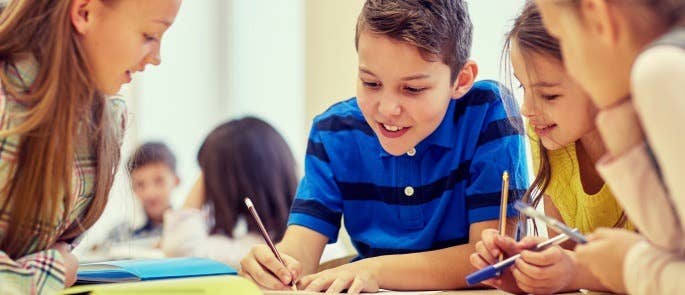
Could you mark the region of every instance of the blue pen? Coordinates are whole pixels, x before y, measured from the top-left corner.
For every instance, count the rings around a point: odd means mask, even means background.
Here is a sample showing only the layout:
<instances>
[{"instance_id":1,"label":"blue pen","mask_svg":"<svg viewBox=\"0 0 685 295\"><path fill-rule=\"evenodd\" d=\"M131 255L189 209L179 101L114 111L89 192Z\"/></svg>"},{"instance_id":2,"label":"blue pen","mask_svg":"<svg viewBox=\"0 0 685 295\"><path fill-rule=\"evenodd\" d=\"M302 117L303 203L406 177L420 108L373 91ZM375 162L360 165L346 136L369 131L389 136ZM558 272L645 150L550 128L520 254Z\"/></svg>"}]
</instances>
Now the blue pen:
<instances>
[{"instance_id":1,"label":"blue pen","mask_svg":"<svg viewBox=\"0 0 685 295\"><path fill-rule=\"evenodd\" d=\"M514 205L515 208L523 214L529 216L529 217L538 219L545 223L548 227L552 229L558 233L567 235L572 240L579 244L583 244L587 243L587 238L581 234L576 230L569 227L563 223L553 218L547 216L540 212L536 210L532 207L518 200Z\"/></svg>"},{"instance_id":2,"label":"blue pen","mask_svg":"<svg viewBox=\"0 0 685 295\"><path fill-rule=\"evenodd\" d=\"M519 258L521 255L520 253L510 257L500 262L486 267L470 274L466 277L466 281L468 285L474 285L479 283L485 280L495 277L499 275L501 271L509 267L514 264L515 260ZM549 240L537 244L533 251L538 251L543 250L548 247L553 245L557 245L564 242L570 238L565 234L560 234Z\"/></svg>"}]
</instances>

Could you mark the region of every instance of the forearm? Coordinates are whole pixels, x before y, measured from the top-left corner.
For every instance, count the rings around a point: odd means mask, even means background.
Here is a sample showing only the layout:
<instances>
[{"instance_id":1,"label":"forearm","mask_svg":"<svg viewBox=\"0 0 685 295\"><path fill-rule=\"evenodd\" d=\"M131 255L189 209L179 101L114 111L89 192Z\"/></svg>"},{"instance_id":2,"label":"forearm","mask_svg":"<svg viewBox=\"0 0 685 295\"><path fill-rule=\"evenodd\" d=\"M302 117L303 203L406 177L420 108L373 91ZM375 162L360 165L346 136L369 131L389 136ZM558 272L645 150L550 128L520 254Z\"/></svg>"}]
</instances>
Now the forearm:
<instances>
[{"instance_id":1,"label":"forearm","mask_svg":"<svg viewBox=\"0 0 685 295\"><path fill-rule=\"evenodd\" d=\"M205 193L204 188L204 179L202 173L200 175L191 189L184 203L183 208L188 208L201 209L204 204Z\"/></svg>"},{"instance_id":2,"label":"forearm","mask_svg":"<svg viewBox=\"0 0 685 295\"><path fill-rule=\"evenodd\" d=\"M165 254L170 257L195 256L197 248L204 244L208 236L208 228L205 221L205 217L200 210L192 208L187 208L175 211L169 210L164 214L164 225L162 239L162 249Z\"/></svg>"},{"instance_id":3,"label":"forearm","mask_svg":"<svg viewBox=\"0 0 685 295\"><path fill-rule=\"evenodd\" d=\"M624 264L622 268L626 291L632 294L679 294L685 287L685 283L682 279L685 272L685 257L677 253L665 251L650 244L646 240L634 245L628 252L625 258Z\"/></svg>"},{"instance_id":4,"label":"forearm","mask_svg":"<svg viewBox=\"0 0 685 295\"><path fill-rule=\"evenodd\" d=\"M301 275L306 275L316 273L323 250L327 241L326 237L304 227L295 225L290 225L287 230L281 242L276 246L280 253L286 254L294 258L300 262L302 266L303 274ZM310 241L311 238L315 241Z\"/></svg>"},{"instance_id":5,"label":"forearm","mask_svg":"<svg viewBox=\"0 0 685 295\"><path fill-rule=\"evenodd\" d=\"M397 290L442 290L463 288L467 287L464 277L475 270L468 261L470 254L475 251L474 244L466 244L443 249L409 254L381 256L362 260L352 263L350 266L356 269L370 271L375 277L381 288Z\"/></svg>"},{"instance_id":6,"label":"forearm","mask_svg":"<svg viewBox=\"0 0 685 295\"><path fill-rule=\"evenodd\" d=\"M568 286L560 291L567 292L576 291L582 289L594 291L599 291L612 292L600 282L599 279L594 276L589 269L579 263L574 263L576 270L575 276ZM566 250L566 254L570 256L573 261L576 262L575 252Z\"/></svg>"}]
</instances>

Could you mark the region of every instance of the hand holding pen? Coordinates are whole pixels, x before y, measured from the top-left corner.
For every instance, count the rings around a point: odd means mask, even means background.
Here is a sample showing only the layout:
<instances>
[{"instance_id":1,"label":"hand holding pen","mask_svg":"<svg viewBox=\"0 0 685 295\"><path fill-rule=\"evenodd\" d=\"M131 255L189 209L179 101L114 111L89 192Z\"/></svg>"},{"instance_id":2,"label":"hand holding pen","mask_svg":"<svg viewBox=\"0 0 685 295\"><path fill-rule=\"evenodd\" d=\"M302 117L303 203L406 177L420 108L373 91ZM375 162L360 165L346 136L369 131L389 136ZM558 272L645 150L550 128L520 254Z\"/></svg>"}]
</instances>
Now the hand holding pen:
<instances>
[{"instance_id":1,"label":"hand holding pen","mask_svg":"<svg viewBox=\"0 0 685 295\"><path fill-rule=\"evenodd\" d=\"M554 227L569 234L561 234L547 241L539 237L527 237L518 243L509 237L498 235L495 230L487 230L482 233L482 240L476 244L476 252L470 256L472 265L480 270L468 276L469 283L475 284L480 281L487 285L513 293L554 293L564 290L570 290L572 282L576 276L578 267L572 251L552 246L572 238L582 243L585 239L581 234L558 221L554 221ZM547 223L553 220L540 212L533 212L529 206L519 203L515 207L526 215L538 217ZM502 253L511 258L498 263L496 256ZM512 264L516 267L509 268Z\"/></svg>"},{"instance_id":2,"label":"hand holding pen","mask_svg":"<svg viewBox=\"0 0 685 295\"><path fill-rule=\"evenodd\" d=\"M245 203L249 211L260 229L260 230L267 245L256 245L250 252L241 262L241 268L239 274L255 282L263 288L270 289L286 289L288 284L291 290L296 291L297 289L295 283L298 275L301 274L301 264L292 257L280 253L273 243L254 206L249 198L245 198Z\"/></svg>"}]
</instances>

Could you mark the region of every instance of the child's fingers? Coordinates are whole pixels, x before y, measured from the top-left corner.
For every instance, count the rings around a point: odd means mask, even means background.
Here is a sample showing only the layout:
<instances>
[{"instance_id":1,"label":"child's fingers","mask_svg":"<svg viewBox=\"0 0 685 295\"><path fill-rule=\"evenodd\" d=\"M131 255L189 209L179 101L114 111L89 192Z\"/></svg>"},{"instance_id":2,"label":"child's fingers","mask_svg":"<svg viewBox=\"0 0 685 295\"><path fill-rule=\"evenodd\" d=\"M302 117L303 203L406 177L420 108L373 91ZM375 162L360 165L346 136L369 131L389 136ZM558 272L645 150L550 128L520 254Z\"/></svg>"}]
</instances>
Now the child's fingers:
<instances>
[{"instance_id":1,"label":"child's fingers","mask_svg":"<svg viewBox=\"0 0 685 295\"><path fill-rule=\"evenodd\" d=\"M261 265L258 261L254 259L248 260L242 260L241 265L244 276L251 279L264 288L268 289L277 290L287 288L287 286L276 277L275 277Z\"/></svg>"},{"instance_id":2,"label":"child's fingers","mask_svg":"<svg viewBox=\"0 0 685 295\"><path fill-rule=\"evenodd\" d=\"M469 257L470 262L475 268L480 269L487 267L489 265L480 255L476 253L472 253Z\"/></svg>"},{"instance_id":3,"label":"child's fingers","mask_svg":"<svg viewBox=\"0 0 685 295\"><path fill-rule=\"evenodd\" d=\"M542 251L536 252L525 250L521 252L521 259L527 263L532 264L538 266L551 266L559 262L563 258L562 256L564 255L561 248L557 246L551 247Z\"/></svg>"},{"instance_id":4,"label":"child's fingers","mask_svg":"<svg viewBox=\"0 0 685 295\"><path fill-rule=\"evenodd\" d=\"M515 263L517 273L518 272L526 277L526 282L528 285L535 286L541 281L550 279L550 272L546 271L546 267L542 267L528 263L522 259L518 259ZM520 276L516 277L518 282Z\"/></svg>"},{"instance_id":5,"label":"child's fingers","mask_svg":"<svg viewBox=\"0 0 685 295\"><path fill-rule=\"evenodd\" d=\"M507 255L505 256L511 256L516 254L521 251L520 250L515 240L507 236L497 236L494 240L495 247L501 251Z\"/></svg>"},{"instance_id":6,"label":"child's fingers","mask_svg":"<svg viewBox=\"0 0 685 295\"><path fill-rule=\"evenodd\" d=\"M283 260L286 264L287 268L292 276L292 279L296 281L299 277L302 271L302 267L300 262L293 258L287 255L282 255Z\"/></svg>"},{"instance_id":7,"label":"child's fingers","mask_svg":"<svg viewBox=\"0 0 685 295\"><path fill-rule=\"evenodd\" d=\"M495 249L497 251L492 251L486 248L485 244L481 241L482 242L477 242L475 246L476 253L477 253L489 264L496 263L494 262L498 259L494 259L499 255L499 250Z\"/></svg>"},{"instance_id":8,"label":"child's fingers","mask_svg":"<svg viewBox=\"0 0 685 295\"><path fill-rule=\"evenodd\" d=\"M511 268L512 275L516 281L516 284L523 290L527 292L531 292L531 291L536 289L541 280L540 278L534 275L539 274L537 271L533 271L533 274L530 274L527 272L522 271L519 267L518 260L517 264Z\"/></svg>"},{"instance_id":9,"label":"child's fingers","mask_svg":"<svg viewBox=\"0 0 685 295\"><path fill-rule=\"evenodd\" d=\"M481 233L482 238L481 242L483 243L487 251L489 251L492 256L495 257L499 256L500 252L500 251L495 244L494 241L499 234L500 233L496 230L492 229L486 229Z\"/></svg>"},{"instance_id":10,"label":"child's fingers","mask_svg":"<svg viewBox=\"0 0 685 295\"><path fill-rule=\"evenodd\" d=\"M362 292L364 288L364 283L363 279L360 278L362 277L356 276L354 280L348 289L348 294L358 294Z\"/></svg>"},{"instance_id":11,"label":"child's fingers","mask_svg":"<svg viewBox=\"0 0 685 295\"><path fill-rule=\"evenodd\" d=\"M336 278L335 277L327 276L320 276L311 282L310 282L305 289L305 291L315 292L319 292L328 289L329 286L334 282Z\"/></svg>"},{"instance_id":12,"label":"child's fingers","mask_svg":"<svg viewBox=\"0 0 685 295\"><path fill-rule=\"evenodd\" d=\"M264 247L264 248L253 251L256 261L273 274L277 275L283 284L289 284L293 278L291 273L276 257L271 251L270 249Z\"/></svg>"},{"instance_id":13,"label":"child's fingers","mask_svg":"<svg viewBox=\"0 0 685 295\"><path fill-rule=\"evenodd\" d=\"M328 288L325 293L328 294L336 294L340 293L350 285L351 285L354 280L354 277L342 277L342 276L335 279Z\"/></svg>"},{"instance_id":14,"label":"child's fingers","mask_svg":"<svg viewBox=\"0 0 685 295\"><path fill-rule=\"evenodd\" d=\"M303 277L297 281L297 284L298 288L303 290L304 289L314 280L318 277L318 274L312 274Z\"/></svg>"},{"instance_id":15,"label":"child's fingers","mask_svg":"<svg viewBox=\"0 0 685 295\"><path fill-rule=\"evenodd\" d=\"M499 289L501 285L501 279L488 279L481 282L482 284L493 288Z\"/></svg>"},{"instance_id":16,"label":"child's fingers","mask_svg":"<svg viewBox=\"0 0 685 295\"><path fill-rule=\"evenodd\" d=\"M522 250L525 249L530 249L534 247L538 244L544 241L545 239L540 237L536 237L528 236L529 237L525 237L522 239L517 243L517 247Z\"/></svg>"}]
</instances>

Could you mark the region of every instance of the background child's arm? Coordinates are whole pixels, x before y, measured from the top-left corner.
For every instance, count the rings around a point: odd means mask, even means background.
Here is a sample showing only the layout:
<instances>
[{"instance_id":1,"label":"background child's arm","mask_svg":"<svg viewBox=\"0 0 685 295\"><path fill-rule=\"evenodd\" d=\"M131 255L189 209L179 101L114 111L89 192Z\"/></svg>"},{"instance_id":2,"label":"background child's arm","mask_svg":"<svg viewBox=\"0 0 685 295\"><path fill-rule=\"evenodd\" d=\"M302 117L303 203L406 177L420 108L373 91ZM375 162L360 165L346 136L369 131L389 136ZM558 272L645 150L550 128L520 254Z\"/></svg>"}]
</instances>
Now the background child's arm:
<instances>
[{"instance_id":1,"label":"background child's arm","mask_svg":"<svg viewBox=\"0 0 685 295\"><path fill-rule=\"evenodd\" d=\"M204 194L205 196L204 187L204 181L203 176L201 173L200 175L188 194L188 195L182 208L189 208L202 209L205 199Z\"/></svg>"}]
</instances>

